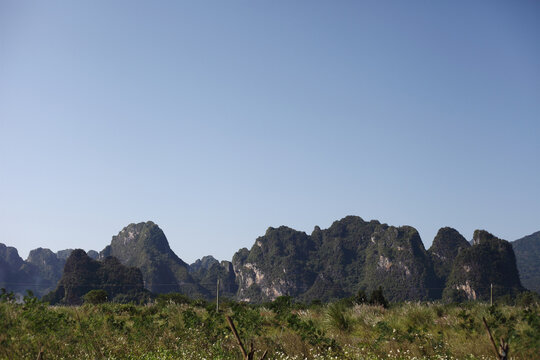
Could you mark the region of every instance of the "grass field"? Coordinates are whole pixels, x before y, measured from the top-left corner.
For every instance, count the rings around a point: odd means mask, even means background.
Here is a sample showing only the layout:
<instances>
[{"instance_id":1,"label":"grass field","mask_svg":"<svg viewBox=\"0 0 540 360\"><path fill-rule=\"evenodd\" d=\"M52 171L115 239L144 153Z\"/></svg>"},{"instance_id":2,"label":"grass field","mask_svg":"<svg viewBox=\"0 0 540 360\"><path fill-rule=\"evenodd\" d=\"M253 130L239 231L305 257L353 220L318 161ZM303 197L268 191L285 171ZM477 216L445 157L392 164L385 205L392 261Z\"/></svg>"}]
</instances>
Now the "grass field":
<instances>
[{"instance_id":1,"label":"grass field","mask_svg":"<svg viewBox=\"0 0 540 360\"><path fill-rule=\"evenodd\" d=\"M482 321L486 319L496 338L504 337L510 343L510 357L516 359L540 359L540 315L538 306L515 306L469 303L457 305L406 303L393 305L386 309L380 306L351 304L344 302L306 307L281 301L259 306L227 302L216 313L215 304L199 301L184 303L171 298L148 305L115 304L109 303L76 307L52 307L28 296L22 304L6 301L0 302L0 359L36 359L42 348L42 359L241 359L240 350L224 316L231 316L245 344L253 343L259 358L266 349L270 359L494 359L492 346Z\"/></svg>"}]
</instances>

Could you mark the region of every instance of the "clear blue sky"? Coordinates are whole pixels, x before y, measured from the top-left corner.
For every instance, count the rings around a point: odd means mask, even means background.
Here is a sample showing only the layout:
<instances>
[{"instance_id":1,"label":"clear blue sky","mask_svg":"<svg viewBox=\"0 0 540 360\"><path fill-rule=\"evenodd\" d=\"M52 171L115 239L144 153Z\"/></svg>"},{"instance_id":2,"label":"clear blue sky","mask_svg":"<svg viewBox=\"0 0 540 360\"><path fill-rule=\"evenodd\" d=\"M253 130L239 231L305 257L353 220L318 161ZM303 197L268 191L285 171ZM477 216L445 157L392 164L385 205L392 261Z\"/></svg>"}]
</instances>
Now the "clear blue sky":
<instances>
[{"instance_id":1,"label":"clear blue sky","mask_svg":"<svg viewBox=\"0 0 540 360\"><path fill-rule=\"evenodd\" d=\"M174 251L188 263L206 254L229 260L240 247L248 247L270 226L286 225L310 233L315 225L326 228L335 220L351 214L395 225L412 225L418 229L427 248L440 226L453 226L469 239L474 229L482 228L511 241L540 229L540 2L534 1L128 1L0 1L0 242L17 247L24 258L35 247L103 249L115 234L131 222L153 220L163 228Z\"/></svg>"}]
</instances>

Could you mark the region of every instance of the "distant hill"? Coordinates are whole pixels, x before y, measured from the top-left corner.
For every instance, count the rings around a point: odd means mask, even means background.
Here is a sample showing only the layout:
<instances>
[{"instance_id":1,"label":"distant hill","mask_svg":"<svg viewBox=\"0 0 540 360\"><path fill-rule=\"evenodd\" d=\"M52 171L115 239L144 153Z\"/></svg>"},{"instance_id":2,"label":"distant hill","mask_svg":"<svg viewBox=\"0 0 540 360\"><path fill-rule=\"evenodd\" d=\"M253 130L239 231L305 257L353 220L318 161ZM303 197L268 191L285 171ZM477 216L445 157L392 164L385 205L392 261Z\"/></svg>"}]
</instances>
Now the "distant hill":
<instances>
[{"instance_id":1,"label":"distant hill","mask_svg":"<svg viewBox=\"0 0 540 360\"><path fill-rule=\"evenodd\" d=\"M232 262L238 288L236 298L243 301L256 302L268 301L282 295L289 295L303 301L321 300L326 301L353 295L361 289L368 293L381 286L386 297L392 301L440 299L445 288L446 299L456 299L454 292L464 291L461 298L474 297L486 299L486 291L493 282L496 295L513 294L523 290L519 280L514 254L509 243L483 231L475 231L475 245L471 246L461 234L452 228L441 228L427 252L416 229L409 226L393 227L374 220L367 222L356 216L347 216L326 229L315 228L311 235L284 226L268 229L264 236L258 237L251 249L241 249L234 256ZM198 270L200 275L205 271L202 265Z\"/></svg>"},{"instance_id":2,"label":"distant hill","mask_svg":"<svg viewBox=\"0 0 540 360\"><path fill-rule=\"evenodd\" d=\"M493 283L493 295L497 297L508 294L513 295L525 290L521 284L516 264L516 260L512 246L508 241L502 240L483 230L475 230L473 238L473 245L459 251L452 265L452 269L447 281L443 296L446 300L457 301L465 299L470 300L488 300L490 295L490 287Z\"/></svg>"},{"instance_id":3,"label":"distant hill","mask_svg":"<svg viewBox=\"0 0 540 360\"><path fill-rule=\"evenodd\" d=\"M36 289L36 295L41 296L49 292L55 288L62 275L63 270L66 260L58 257L55 253L48 249L39 248L31 251L26 261L29 265L33 265L37 271L35 271L36 276L34 276L33 283L35 284L39 284L39 289Z\"/></svg>"},{"instance_id":4,"label":"distant hill","mask_svg":"<svg viewBox=\"0 0 540 360\"><path fill-rule=\"evenodd\" d=\"M354 295L358 290L371 291L382 286L388 299L393 301L430 299L434 297L432 290L437 284L431 260L425 249L416 230L411 227L394 227L374 221L366 222L357 216L349 216L333 223L330 228L322 230L318 227L309 235L287 227L269 228L264 236L258 238L251 250L244 249L236 253L232 260L239 287L237 296L240 300L251 301L267 301L281 295L290 295L306 301L318 299L324 301Z\"/></svg>"},{"instance_id":5,"label":"distant hill","mask_svg":"<svg viewBox=\"0 0 540 360\"><path fill-rule=\"evenodd\" d=\"M16 293L22 293L33 284L33 272L23 268L24 263L23 259L19 256L17 249L5 245L0 243L0 287Z\"/></svg>"},{"instance_id":6,"label":"distant hill","mask_svg":"<svg viewBox=\"0 0 540 360\"><path fill-rule=\"evenodd\" d=\"M527 288L540 294L540 231L539 231L515 241L512 244L516 257L517 265L522 283Z\"/></svg>"},{"instance_id":7,"label":"distant hill","mask_svg":"<svg viewBox=\"0 0 540 360\"><path fill-rule=\"evenodd\" d=\"M208 255L196 260L195 262L189 265L189 269L190 273L194 273L200 271L207 271L211 266L215 264L219 264L219 261L212 256Z\"/></svg>"},{"instance_id":8,"label":"distant hill","mask_svg":"<svg viewBox=\"0 0 540 360\"><path fill-rule=\"evenodd\" d=\"M106 291L110 300L115 300L115 298L128 296L132 299L145 295L142 273L139 269L122 265L115 257L108 257L100 261L92 260L83 250L78 249L72 251L66 261L63 274L56 289L42 298L52 304L60 303L70 305L77 305L82 303L82 297L87 293L92 290L102 289Z\"/></svg>"},{"instance_id":9,"label":"distant hill","mask_svg":"<svg viewBox=\"0 0 540 360\"><path fill-rule=\"evenodd\" d=\"M181 260L171 249L165 235L158 225L150 221L126 226L112 238L111 243L101 252L76 253L80 260L93 265L109 262L108 257L115 257L120 264L140 270L144 287L155 293L179 292L190 296L211 299L215 297L219 279L219 289L221 296L249 302L265 302L283 295L289 295L300 301L327 301L354 295L359 291L370 292L381 286L386 298L391 301L444 299L449 300L486 299L490 284L494 284L496 296L508 294L513 295L523 290L517 270L518 265L526 287L538 290L540 232L514 242L515 255L510 243L484 231L475 231L472 245L454 229L446 227L439 230L429 250L425 249L417 230L409 226L394 227L375 220L365 221L357 216L348 216L335 222L326 230L316 226L310 235L285 226L268 228L265 234L256 239L251 249L243 248L236 252L231 261L219 261L211 256L206 256L190 265ZM74 253L73 249L56 252L41 248L33 250L26 262L19 257L16 249L0 244L0 286L21 293L27 288L40 295L55 288L60 278L64 279L66 259ZM117 268L110 264L101 272ZM62 296L70 302L71 292Z\"/></svg>"},{"instance_id":10,"label":"distant hill","mask_svg":"<svg viewBox=\"0 0 540 360\"><path fill-rule=\"evenodd\" d=\"M139 268L142 273L145 287L155 293L181 292L196 297L208 297L209 295L205 288L199 285L189 273L189 266L176 255L170 248L167 238L159 226L149 221L141 223L128 225L112 238L111 244L106 247L100 254L99 258L103 259L109 256L116 257L123 265Z\"/></svg>"},{"instance_id":11,"label":"distant hill","mask_svg":"<svg viewBox=\"0 0 540 360\"><path fill-rule=\"evenodd\" d=\"M19 255L17 250L13 247L10 247L0 244L0 287L18 294L24 294L27 290L31 290L35 295L40 297L54 289L61 277L66 259L73 250L72 249L62 250L56 253L46 248L38 248L31 251L25 262ZM97 252L88 251L97 257Z\"/></svg>"},{"instance_id":12,"label":"distant hill","mask_svg":"<svg viewBox=\"0 0 540 360\"><path fill-rule=\"evenodd\" d=\"M472 245L456 230L450 227L440 228L434 239L432 245L428 251L433 261L435 273L438 276L442 283L445 283L452 269L453 262L461 249L469 248Z\"/></svg>"},{"instance_id":13,"label":"distant hill","mask_svg":"<svg viewBox=\"0 0 540 360\"><path fill-rule=\"evenodd\" d=\"M211 298L215 298L217 292L218 280L219 278L219 286L220 296L233 299L235 298L238 287L236 283L236 278L233 267L231 262L227 261L220 262L211 256L206 256L190 265L189 270L191 275L198 284L206 290L207 295Z\"/></svg>"}]
</instances>

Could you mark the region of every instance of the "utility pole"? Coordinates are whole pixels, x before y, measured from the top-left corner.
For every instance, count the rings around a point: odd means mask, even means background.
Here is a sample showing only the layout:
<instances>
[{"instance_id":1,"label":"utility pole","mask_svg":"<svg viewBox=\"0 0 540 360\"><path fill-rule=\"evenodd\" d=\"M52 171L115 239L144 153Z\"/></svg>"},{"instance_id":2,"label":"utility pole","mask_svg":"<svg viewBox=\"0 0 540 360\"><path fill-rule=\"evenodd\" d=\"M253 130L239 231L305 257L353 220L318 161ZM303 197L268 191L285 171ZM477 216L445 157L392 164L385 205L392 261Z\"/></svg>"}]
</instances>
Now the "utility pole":
<instances>
[{"instance_id":1,"label":"utility pole","mask_svg":"<svg viewBox=\"0 0 540 360\"><path fill-rule=\"evenodd\" d=\"M219 312L219 290L220 280L218 277L217 281L216 298L216 312Z\"/></svg>"},{"instance_id":2,"label":"utility pole","mask_svg":"<svg viewBox=\"0 0 540 360\"><path fill-rule=\"evenodd\" d=\"M490 306L493 306L493 285L491 282L490 287Z\"/></svg>"}]
</instances>

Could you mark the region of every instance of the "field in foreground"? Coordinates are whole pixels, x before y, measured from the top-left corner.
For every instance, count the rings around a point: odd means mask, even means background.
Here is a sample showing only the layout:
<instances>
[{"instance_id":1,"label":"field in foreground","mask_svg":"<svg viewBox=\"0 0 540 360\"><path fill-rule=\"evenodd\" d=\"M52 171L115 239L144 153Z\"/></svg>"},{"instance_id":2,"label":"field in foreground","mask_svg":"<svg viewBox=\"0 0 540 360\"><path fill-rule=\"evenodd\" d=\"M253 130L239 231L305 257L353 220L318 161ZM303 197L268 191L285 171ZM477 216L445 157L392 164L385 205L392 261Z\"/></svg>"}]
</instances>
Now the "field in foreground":
<instances>
[{"instance_id":1,"label":"field in foreground","mask_svg":"<svg viewBox=\"0 0 540 360\"><path fill-rule=\"evenodd\" d=\"M260 307L230 302L222 305L219 313L215 311L215 304L200 302L183 303L172 298L149 305L141 306L109 303L76 307L51 307L33 298L27 298L24 304L0 302L0 359L36 359L41 348L45 359L241 359L241 352L224 316L230 315L246 345L253 342L258 358L267 349L269 359L494 359L492 346L482 321L484 316L498 341L501 336L509 341L511 359L540 359L540 315L538 306L514 306L473 303L455 305L406 303L385 308L380 306L351 304L346 302L306 307L291 304L286 297Z\"/></svg>"}]
</instances>

